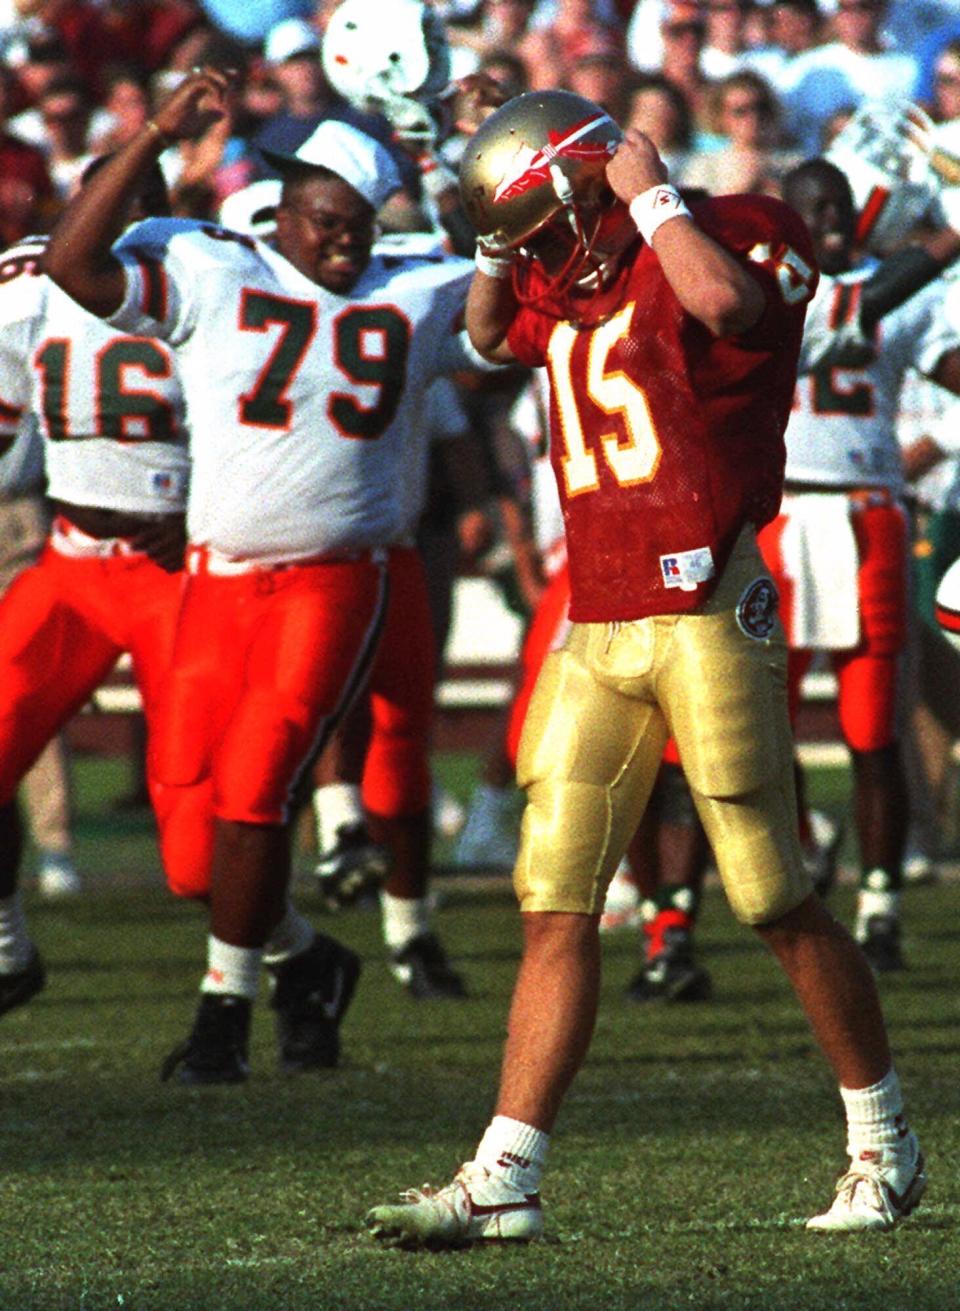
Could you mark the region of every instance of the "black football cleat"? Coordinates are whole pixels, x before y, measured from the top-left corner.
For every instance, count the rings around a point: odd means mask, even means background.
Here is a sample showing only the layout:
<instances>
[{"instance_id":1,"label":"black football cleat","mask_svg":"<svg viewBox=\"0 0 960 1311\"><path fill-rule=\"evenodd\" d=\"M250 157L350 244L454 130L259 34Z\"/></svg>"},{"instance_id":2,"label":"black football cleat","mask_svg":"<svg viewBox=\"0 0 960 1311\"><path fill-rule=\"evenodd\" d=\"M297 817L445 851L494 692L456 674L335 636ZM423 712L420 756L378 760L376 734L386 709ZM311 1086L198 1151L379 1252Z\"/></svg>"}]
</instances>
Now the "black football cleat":
<instances>
[{"instance_id":1,"label":"black football cleat","mask_svg":"<svg viewBox=\"0 0 960 1311\"><path fill-rule=\"evenodd\" d=\"M322 901L327 910L335 912L378 894L389 866L389 854L385 848L373 842L363 824L338 826L334 845L319 854L313 873L316 878Z\"/></svg>"},{"instance_id":2,"label":"black football cleat","mask_svg":"<svg viewBox=\"0 0 960 1311\"><path fill-rule=\"evenodd\" d=\"M246 1080L249 1073L248 1046L252 1009L250 1000L241 996L204 993L201 997L193 1028L188 1038L168 1055L161 1068L161 1081L167 1081L174 1077L184 1085L235 1084Z\"/></svg>"},{"instance_id":3,"label":"black football cleat","mask_svg":"<svg viewBox=\"0 0 960 1311\"><path fill-rule=\"evenodd\" d=\"M330 937L318 933L310 947L271 970L273 981L271 1005L275 1012L280 1066L286 1072L299 1072L336 1067L340 1054L340 1024L351 1002L361 970L361 961L357 954Z\"/></svg>"},{"instance_id":4,"label":"black football cleat","mask_svg":"<svg viewBox=\"0 0 960 1311\"><path fill-rule=\"evenodd\" d=\"M12 973L0 974L0 1015L26 1003L45 987L46 981L45 969L39 953L34 949L30 959L23 970Z\"/></svg>"},{"instance_id":5,"label":"black football cleat","mask_svg":"<svg viewBox=\"0 0 960 1311\"><path fill-rule=\"evenodd\" d=\"M690 1002L708 1000L713 992L708 971L694 961L690 934L686 929L670 928L664 933L664 945L660 952L646 961L627 989L627 997L636 1001Z\"/></svg>"},{"instance_id":6,"label":"black football cleat","mask_svg":"<svg viewBox=\"0 0 960 1311\"><path fill-rule=\"evenodd\" d=\"M893 915L877 915L869 916L866 922L864 936L858 939L861 949L874 971L878 973L896 972L906 969L901 946L899 921Z\"/></svg>"},{"instance_id":7,"label":"black football cleat","mask_svg":"<svg viewBox=\"0 0 960 1311\"><path fill-rule=\"evenodd\" d=\"M423 933L413 939L402 948L391 953L389 967L392 974L417 1000L463 999L468 994L462 977L452 967L441 944L433 933Z\"/></svg>"}]
</instances>

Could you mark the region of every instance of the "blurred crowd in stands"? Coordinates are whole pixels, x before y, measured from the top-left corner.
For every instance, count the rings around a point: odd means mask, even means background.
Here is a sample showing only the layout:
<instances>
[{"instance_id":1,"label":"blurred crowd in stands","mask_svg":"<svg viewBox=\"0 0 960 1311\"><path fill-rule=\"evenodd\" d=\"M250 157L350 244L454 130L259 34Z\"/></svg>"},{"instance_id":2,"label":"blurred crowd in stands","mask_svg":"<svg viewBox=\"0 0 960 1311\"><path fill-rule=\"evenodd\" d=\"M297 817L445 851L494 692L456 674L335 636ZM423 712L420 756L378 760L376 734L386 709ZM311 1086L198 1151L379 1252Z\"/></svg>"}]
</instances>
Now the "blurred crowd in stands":
<instances>
[{"instance_id":1,"label":"blurred crowd in stands","mask_svg":"<svg viewBox=\"0 0 960 1311\"><path fill-rule=\"evenodd\" d=\"M801 157L817 153L864 98L906 95L921 100L936 121L955 120L960 150L960 13L954 0L632 0L436 0L452 45L455 78L483 69L513 94L529 89L565 86L605 105L619 122L643 129L658 143L677 182L719 193L754 190L776 193L782 173ZM216 216L225 197L270 172L257 148L295 150L325 116L358 122L358 114L327 85L317 56L334 0L55 0L0 0L0 241L6 245L27 233L47 229L91 157L124 143L187 70L205 63L237 70L232 115L201 141L169 150L162 163L181 215ZM387 139L390 125L362 123Z\"/></svg>"}]
</instances>

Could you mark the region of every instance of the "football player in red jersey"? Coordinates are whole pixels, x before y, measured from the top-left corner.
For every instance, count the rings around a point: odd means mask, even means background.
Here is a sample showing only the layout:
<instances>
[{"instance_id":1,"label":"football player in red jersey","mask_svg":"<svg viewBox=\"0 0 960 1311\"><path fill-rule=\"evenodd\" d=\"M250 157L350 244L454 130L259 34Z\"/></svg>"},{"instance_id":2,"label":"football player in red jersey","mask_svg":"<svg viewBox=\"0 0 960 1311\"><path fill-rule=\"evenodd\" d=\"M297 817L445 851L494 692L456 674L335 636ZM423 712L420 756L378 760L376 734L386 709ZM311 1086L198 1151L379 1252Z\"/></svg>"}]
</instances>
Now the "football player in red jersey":
<instances>
[{"instance_id":1,"label":"football player in red jersey","mask_svg":"<svg viewBox=\"0 0 960 1311\"><path fill-rule=\"evenodd\" d=\"M800 855L785 689L786 644L776 614L776 594L756 548L756 530L777 512L783 476L784 444L806 308L818 282L809 236L795 212L766 196L723 197L687 209L648 137L622 133L600 108L569 93L541 91L509 101L474 137L461 167L461 194L482 240L466 312L473 345L491 360L546 364L550 372L553 460L565 513L572 588L570 635L544 664L520 743L517 778L528 794L514 881L523 913L524 950L514 994L495 1114L472 1159L446 1188L409 1193L400 1205L375 1207L366 1222L382 1242L454 1244L491 1239L532 1239L542 1232L539 1186L553 1121L589 1046L596 1015L600 968L597 925L607 883L644 809L668 734L673 734L734 913L757 931L782 965L842 1088L852 1161L828 1210L808 1223L816 1229L888 1228L916 1204L926 1182L919 1144L907 1126L872 972L851 937L814 894Z\"/></svg>"}]
</instances>

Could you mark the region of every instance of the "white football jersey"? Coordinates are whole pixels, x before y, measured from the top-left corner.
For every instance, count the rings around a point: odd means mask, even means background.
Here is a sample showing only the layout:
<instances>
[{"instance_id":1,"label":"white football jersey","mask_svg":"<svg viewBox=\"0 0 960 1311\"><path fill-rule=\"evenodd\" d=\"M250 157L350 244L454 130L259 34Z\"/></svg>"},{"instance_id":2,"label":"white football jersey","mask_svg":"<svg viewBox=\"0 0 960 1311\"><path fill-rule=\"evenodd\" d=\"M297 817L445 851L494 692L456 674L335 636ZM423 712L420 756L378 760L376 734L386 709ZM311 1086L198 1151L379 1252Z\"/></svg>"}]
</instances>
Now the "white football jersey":
<instances>
[{"instance_id":1,"label":"white football jersey","mask_svg":"<svg viewBox=\"0 0 960 1311\"><path fill-rule=\"evenodd\" d=\"M268 245L207 225L153 219L130 231L118 246L127 274L125 301L110 321L129 332L156 333L173 345L186 396L193 457L188 515L189 540L235 558L278 562L402 541L409 530L409 503L398 491L418 456L416 438L426 387L437 375L465 365L457 330L473 265L462 259L375 256L351 291L342 297L318 286Z\"/></svg>"},{"instance_id":2,"label":"white football jersey","mask_svg":"<svg viewBox=\"0 0 960 1311\"><path fill-rule=\"evenodd\" d=\"M562 507L555 474L551 463L549 437L549 377L547 368L534 368L530 381L518 397L510 412L510 424L523 439L530 464L530 493L534 538L545 571L549 577L566 562L565 531Z\"/></svg>"},{"instance_id":3,"label":"white football jersey","mask_svg":"<svg viewBox=\"0 0 960 1311\"><path fill-rule=\"evenodd\" d=\"M816 296L809 307L804 333L804 356L821 361L809 368L802 362L792 411L785 437L787 450L786 481L828 486L882 486L898 494L903 488L897 427L900 392L908 367L929 374L946 351L960 345L960 284L937 280L885 316L880 322L870 359L854 368L823 361L825 341L851 323L859 312L860 284L874 272L872 265L836 277L822 276Z\"/></svg>"},{"instance_id":4,"label":"white football jersey","mask_svg":"<svg viewBox=\"0 0 960 1311\"><path fill-rule=\"evenodd\" d=\"M169 347L146 336L123 334L82 309L37 269L44 242L42 238L14 247L0 255L0 436L11 436L24 415L35 414L44 442L44 456L49 496L64 502L131 513L180 511L185 504L189 464L182 394Z\"/></svg>"}]
</instances>

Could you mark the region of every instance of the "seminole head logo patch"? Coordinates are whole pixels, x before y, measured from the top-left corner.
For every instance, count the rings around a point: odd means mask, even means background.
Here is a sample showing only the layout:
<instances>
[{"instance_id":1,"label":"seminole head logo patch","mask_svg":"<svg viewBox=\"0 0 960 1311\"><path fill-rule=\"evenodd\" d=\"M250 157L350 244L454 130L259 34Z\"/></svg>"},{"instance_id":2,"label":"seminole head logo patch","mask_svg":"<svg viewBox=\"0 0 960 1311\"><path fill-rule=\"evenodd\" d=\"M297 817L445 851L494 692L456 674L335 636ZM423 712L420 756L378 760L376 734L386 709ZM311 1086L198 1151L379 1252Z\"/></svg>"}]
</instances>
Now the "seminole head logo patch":
<instances>
[{"instance_id":1,"label":"seminole head logo patch","mask_svg":"<svg viewBox=\"0 0 960 1311\"><path fill-rule=\"evenodd\" d=\"M742 593L736 607L736 621L741 631L748 637L754 640L766 640L773 630L779 603L779 596L773 583L768 577L760 577L751 582Z\"/></svg>"}]
</instances>

